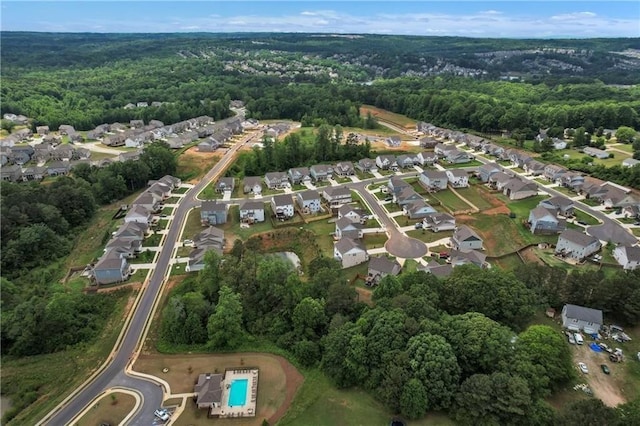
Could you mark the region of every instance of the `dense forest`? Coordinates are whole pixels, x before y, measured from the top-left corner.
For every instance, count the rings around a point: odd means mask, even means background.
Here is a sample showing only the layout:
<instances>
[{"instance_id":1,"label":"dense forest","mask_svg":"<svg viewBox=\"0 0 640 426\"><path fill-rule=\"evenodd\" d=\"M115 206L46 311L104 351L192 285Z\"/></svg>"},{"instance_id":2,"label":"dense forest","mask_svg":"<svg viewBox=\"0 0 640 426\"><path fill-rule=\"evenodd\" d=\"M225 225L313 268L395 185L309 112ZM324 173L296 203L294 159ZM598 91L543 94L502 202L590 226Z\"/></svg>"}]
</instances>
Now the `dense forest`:
<instances>
[{"instance_id":1,"label":"dense forest","mask_svg":"<svg viewBox=\"0 0 640 426\"><path fill-rule=\"evenodd\" d=\"M361 387L368 390L391 410L409 418L418 418L432 410L446 411L461 424L515 424L536 425L575 424L562 421L572 411L556 414L543 399L575 378L570 349L565 338L551 327L539 325L529 326L535 311L542 306L560 307L566 302L602 307L609 316L624 324L637 324L640 320L640 271L611 275L574 272L532 264L523 265L513 272L479 269L473 266L457 267L450 277L441 280L423 272L402 273L399 277L386 276L373 292L374 307L356 301L356 290L341 280L339 266L333 259L320 257L311 261L305 271L308 279L302 280L287 262L277 257L259 254L255 250L258 241L256 236L245 243L236 242L231 254L222 258L213 252L208 254L207 266L197 277L189 278L172 291L162 314L160 349L172 351L203 350L233 350L252 338L268 339L287 351L303 366L320 368L341 388ZM597 415L610 416L620 422L607 424L628 424L629 418L618 420L626 407L617 411L598 406ZM299 231L303 245L305 231Z\"/></svg>"}]
</instances>

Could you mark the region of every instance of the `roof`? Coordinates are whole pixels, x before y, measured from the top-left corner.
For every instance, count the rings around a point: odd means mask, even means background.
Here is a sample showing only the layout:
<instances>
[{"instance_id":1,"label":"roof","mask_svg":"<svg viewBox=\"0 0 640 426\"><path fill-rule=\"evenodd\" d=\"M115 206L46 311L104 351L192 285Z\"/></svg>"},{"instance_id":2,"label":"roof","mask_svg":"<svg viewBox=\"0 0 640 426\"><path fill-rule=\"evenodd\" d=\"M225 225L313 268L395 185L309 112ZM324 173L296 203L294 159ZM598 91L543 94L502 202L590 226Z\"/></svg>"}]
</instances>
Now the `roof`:
<instances>
[{"instance_id":1,"label":"roof","mask_svg":"<svg viewBox=\"0 0 640 426\"><path fill-rule=\"evenodd\" d=\"M602 311L600 310L570 304L566 304L563 309L563 313L567 318L573 318L587 322L599 324L603 324L603 318Z\"/></svg>"},{"instance_id":2,"label":"roof","mask_svg":"<svg viewBox=\"0 0 640 426\"><path fill-rule=\"evenodd\" d=\"M479 240L482 241L482 239L477 233L467 226L466 225L462 225L458 227L454 233L454 237L459 241L464 241L470 238L474 238Z\"/></svg>"},{"instance_id":3,"label":"roof","mask_svg":"<svg viewBox=\"0 0 640 426\"><path fill-rule=\"evenodd\" d=\"M93 269L95 270L118 269L119 271L122 267L123 260L119 257L113 256L109 256L109 250L96 264Z\"/></svg>"},{"instance_id":4,"label":"roof","mask_svg":"<svg viewBox=\"0 0 640 426\"><path fill-rule=\"evenodd\" d=\"M451 253L452 264L454 261L454 259L464 260L475 264L479 266L483 265L486 259L486 255L476 250L452 250Z\"/></svg>"},{"instance_id":5,"label":"roof","mask_svg":"<svg viewBox=\"0 0 640 426\"><path fill-rule=\"evenodd\" d=\"M305 167L296 167L298 168L293 168L289 169L289 172L292 174L298 174L302 176L309 175L309 168Z\"/></svg>"},{"instance_id":6,"label":"roof","mask_svg":"<svg viewBox=\"0 0 640 426\"><path fill-rule=\"evenodd\" d=\"M361 250L366 252L366 248L362 242L362 241L349 238L343 238L336 242L334 246L339 253L346 253L353 249Z\"/></svg>"},{"instance_id":7,"label":"roof","mask_svg":"<svg viewBox=\"0 0 640 426\"><path fill-rule=\"evenodd\" d=\"M390 259L384 255L380 257L372 257L369 262L369 269L374 271L383 273L388 274L392 274L396 275L400 272L401 266L396 259Z\"/></svg>"},{"instance_id":8,"label":"roof","mask_svg":"<svg viewBox=\"0 0 640 426\"><path fill-rule=\"evenodd\" d=\"M343 186L339 187L330 187L325 187L324 191L327 195L333 198L334 197L351 196L351 192L349 188Z\"/></svg>"},{"instance_id":9,"label":"roof","mask_svg":"<svg viewBox=\"0 0 640 426\"><path fill-rule=\"evenodd\" d=\"M341 230L343 230L348 227L350 227L356 229L361 229L364 227L359 223L355 222L355 223L350 220L350 219L346 217L341 218L335 222L337 228Z\"/></svg>"},{"instance_id":10,"label":"roof","mask_svg":"<svg viewBox=\"0 0 640 426\"><path fill-rule=\"evenodd\" d=\"M263 210L264 208L264 203L261 201L256 201L250 200L245 202L245 203L241 205L240 210Z\"/></svg>"},{"instance_id":11,"label":"roof","mask_svg":"<svg viewBox=\"0 0 640 426\"><path fill-rule=\"evenodd\" d=\"M219 187L224 185L226 187L233 187L234 185L234 178L230 177L223 177L219 179L216 185L217 186Z\"/></svg>"},{"instance_id":12,"label":"roof","mask_svg":"<svg viewBox=\"0 0 640 426\"><path fill-rule=\"evenodd\" d=\"M317 191L313 190L304 190L306 191L299 192L298 195L299 196L301 200L316 200L320 198L320 196Z\"/></svg>"},{"instance_id":13,"label":"roof","mask_svg":"<svg viewBox=\"0 0 640 426\"><path fill-rule=\"evenodd\" d=\"M339 213L343 216L351 212L353 212L361 216L367 214L367 212L363 210L358 208L354 208L354 207L348 204L343 204L338 210Z\"/></svg>"},{"instance_id":14,"label":"roof","mask_svg":"<svg viewBox=\"0 0 640 426\"><path fill-rule=\"evenodd\" d=\"M536 219L541 219L545 217L546 216L550 216L554 218L555 220L556 216L556 213L542 206L537 206L537 207L531 210L530 214Z\"/></svg>"},{"instance_id":15,"label":"roof","mask_svg":"<svg viewBox=\"0 0 640 426\"><path fill-rule=\"evenodd\" d=\"M635 237L624 228L611 221L608 221L603 224L596 226L592 226L587 229L588 233L598 239L604 241L610 241L616 244L627 244L631 245L637 243L637 238Z\"/></svg>"},{"instance_id":16,"label":"roof","mask_svg":"<svg viewBox=\"0 0 640 426\"><path fill-rule=\"evenodd\" d=\"M194 390L197 395L197 404L207 404L220 403L222 399L222 388L221 383L223 378L223 374L215 374L207 373L205 374L200 374Z\"/></svg>"},{"instance_id":17,"label":"roof","mask_svg":"<svg viewBox=\"0 0 640 426\"><path fill-rule=\"evenodd\" d=\"M580 246L585 247L598 241L598 239L594 237L578 231L573 229L567 229L563 231L559 238L564 239L570 242Z\"/></svg>"},{"instance_id":18,"label":"roof","mask_svg":"<svg viewBox=\"0 0 640 426\"><path fill-rule=\"evenodd\" d=\"M438 179L447 179L447 175L445 171L431 170L426 170L421 173L421 174L431 180Z\"/></svg>"},{"instance_id":19,"label":"roof","mask_svg":"<svg viewBox=\"0 0 640 426\"><path fill-rule=\"evenodd\" d=\"M620 248L625 254L627 259L630 261L640 262L640 247L634 246L621 246Z\"/></svg>"},{"instance_id":20,"label":"roof","mask_svg":"<svg viewBox=\"0 0 640 426\"><path fill-rule=\"evenodd\" d=\"M437 212L435 213L429 214L425 219L430 222L435 223L439 223L445 221L454 221L455 223L455 218L451 215L447 213Z\"/></svg>"},{"instance_id":21,"label":"roof","mask_svg":"<svg viewBox=\"0 0 640 426\"><path fill-rule=\"evenodd\" d=\"M227 205L223 203L219 203L218 200L206 200L201 202L201 211L203 212L208 211L206 212L224 211L226 212Z\"/></svg>"},{"instance_id":22,"label":"roof","mask_svg":"<svg viewBox=\"0 0 640 426\"><path fill-rule=\"evenodd\" d=\"M508 181L513 177L508 174L503 172L499 172L490 176L490 181L498 183L502 183Z\"/></svg>"},{"instance_id":23,"label":"roof","mask_svg":"<svg viewBox=\"0 0 640 426\"><path fill-rule=\"evenodd\" d=\"M293 201L291 195L285 194L280 194L278 195L274 195L272 199L275 206L283 206L292 205Z\"/></svg>"},{"instance_id":24,"label":"roof","mask_svg":"<svg viewBox=\"0 0 640 426\"><path fill-rule=\"evenodd\" d=\"M573 201L568 198L561 196L555 196L545 200L543 200L539 203L541 204L543 203L555 206L561 208L567 208L574 205Z\"/></svg>"},{"instance_id":25,"label":"roof","mask_svg":"<svg viewBox=\"0 0 640 426\"><path fill-rule=\"evenodd\" d=\"M284 172L268 172L267 174L266 172L265 178L269 180L278 179L287 179L287 174Z\"/></svg>"},{"instance_id":26,"label":"roof","mask_svg":"<svg viewBox=\"0 0 640 426\"><path fill-rule=\"evenodd\" d=\"M209 226L208 228L202 231L198 234L195 236L194 240L196 241L205 239L209 239L213 238L218 239L224 239L224 231L220 229L213 226Z\"/></svg>"},{"instance_id":27,"label":"roof","mask_svg":"<svg viewBox=\"0 0 640 426\"><path fill-rule=\"evenodd\" d=\"M518 178L514 178L507 183L506 188L510 189L513 192L517 192L527 190L533 191L537 191L537 185L530 181L526 180L522 180Z\"/></svg>"},{"instance_id":28,"label":"roof","mask_svg":"<svg viewBox=\"0 0 640 426\"><path fill-rule=\"evenodd\" d=\"M262 178L257 176L248 176L243 179L243 184L248 186L261 185L262 181Z\"/></svg>"},{"instance_id":29,"label":"roof","mask_svg":"<svg viewBox=\"0 0 640 426\"><path fill-rule=\"evenodd\" d=\"M462 177L467 177L468 175L466 171L459 169L450 169L452 170L447 170L447 175L451 174L452 176L457 178Z\"/></svg>"}]
</instances>

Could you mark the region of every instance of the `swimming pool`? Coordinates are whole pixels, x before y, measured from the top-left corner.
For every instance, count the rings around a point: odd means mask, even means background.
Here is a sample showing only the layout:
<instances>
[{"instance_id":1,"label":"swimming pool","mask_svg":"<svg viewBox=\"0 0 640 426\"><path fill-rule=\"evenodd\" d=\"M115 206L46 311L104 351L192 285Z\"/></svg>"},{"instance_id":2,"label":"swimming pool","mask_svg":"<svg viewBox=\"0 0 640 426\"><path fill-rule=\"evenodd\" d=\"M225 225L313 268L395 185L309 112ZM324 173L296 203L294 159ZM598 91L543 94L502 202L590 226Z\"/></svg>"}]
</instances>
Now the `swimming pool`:
<instances>
[{"instance_id":1,"label":"swimming pool","mask_svg":"<svg viewBox=\"0 0 640 426\"><path fill-rule=\"evenodd\" d=\"M240 407L245 406L246 402L248 383L248 379L238 379L231 382L228 404L231 407Z\"/></svg>"}]
</instances>

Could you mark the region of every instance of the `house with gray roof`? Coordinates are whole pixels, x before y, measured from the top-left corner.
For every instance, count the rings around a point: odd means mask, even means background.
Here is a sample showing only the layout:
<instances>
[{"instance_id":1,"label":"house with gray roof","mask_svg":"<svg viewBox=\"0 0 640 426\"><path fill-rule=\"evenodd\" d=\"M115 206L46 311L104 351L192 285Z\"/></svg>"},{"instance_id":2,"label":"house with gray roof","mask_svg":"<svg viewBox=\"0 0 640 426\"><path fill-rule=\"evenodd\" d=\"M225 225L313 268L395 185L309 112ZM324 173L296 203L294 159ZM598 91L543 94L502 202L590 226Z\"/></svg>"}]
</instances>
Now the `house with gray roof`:
<instances>
[{"instance_id":1,"label":"house with gray roof","mask_svg":"<svg viewBox=\"0 0 640 426\"><path fill-rule=\"evenodd\" d=\"M501 172L501 168L492 163L488 163L481 166L478 170L477 174L479 178L482 182L489 182L489 178L494 174Z\"/></svg>"},{"instance_id":2,"label":"house with gray roof","mask_svg":"<svg viewBox=\"0 0 640 426\"><path fill-rule=\"evenodd\" d=\"M321 208L321 201L320 196L318 192L314 190L308 190L296 193L296 201L301 211L307 214L314 214L320 212Z\"/></svg>"},{"instance_id":3,"label":"house with gray roof","mask_svg":"<svg viewBox=\"0 0 640 426\"><path fill-rule=\"evenodd\" d=\"M603 315L601 310L594 309L572 304L567 304L563 306L561 315L563 327L575 332L583 331L588 334L595 334L599 332L600 328L603 324Z\"/></svg>"},{"instance_id":4,"label":"house with gray roof","mask_svg":"<svg viewBox=\"0 0 640 426\"><path fill-rule=\"evenodd\" d=\"M294 216L295 212L293 200L291 195L288 194L274 195L271 200L272 210L276 219L283 220L291 218Z\"/></svg>"},{"instance_id":5,"label":"house with gray roof","mask_svg":"<svg viewBox=\"0 0 640 426\"><path fill-rule=\"evenodd\" d=\"M514 177L504 186L503 190L503 194L507 196L511 200L518 200L530 197L537 195L538 189L537 185L533 182Z\"/></svg>"},{"instance_id":6,"label":"house with gray roof","mask_svg":"<svg viewBox=\"0 0 640 426\"><path fill-rule=\"evenodd\" d=\"M235 187L235 181L233 177L222 177L217 181L215 189L217 193L232 192L234 192L233 191Z\"/></svg>"},{"instance_id":7,"label":"house with gray roof","mask_svg":"<svg viewBox=\"0 0 640 426\"><path fill-rule=\"evenodd\" d=\"M362 159L357 162L356 167L357 168L363 172L368 173L377 172L378 168L375 160L370 159L368 158L364 158L366 159Z\"/></svg>"},{"instance_id":8,"label":"house with gray roof","mask_svg":"<svg viewBox=\"0 0 640 426\"><path fill-rule=\"evenodd\" d=\"M552 182L558 182L561 178L562 175L568 171L565 167L553 164L549 164L544 167L543 174L546 179Z\"/></svg>"},{"instance_id":9,"label":"house with gray roof","mask_svg":"<svg viewBox=\"0 0 640 426\"><path fill-rule=\"evenodd\" d=\"M447 213L436 212L427 215L423 220L423 228L436 232L451 230L455 230L456 226L455 217Z\"/></svg>"},{"instance_id":10,"label":"house with gray roof","mask_svg":"<svg viewBox=\"0 0 640 426\"><path fill-rule=\"evenodd\" d=\"M204 408L206 409L210 409L214 407L220 407L222 403L222 387L223 375L221 374L208 373L204 374L200 374L194 388L194 392L196 396L196 406L200 409Z\"/></svg>"},{"instance_id":11,"label":"house with gray roof","mask_svg":"<svg viewBox=\"0 0 640 426\"><path fill-rule=\"evenodd\" d=\"M549 209L553 209L557 211L557 213L565 217L572 217L574 214L574 204L572 200L566 197L562 196L555 196L541 201L538 205Z\"/></svg>"},{"instance_id":12,"label":"house with gray roof","mask_svg":"<svg viewBox=\"0 0 640 426\"><path fill-rule=\"evenodd\" d=\"M477 250L451 250L450 257L450 264L454 267L468 264L472 264L477 266L483 268L487 267L486 256L485 254Z\"/></svg>"},{"instance_id":13,"label":"house with gray roof","mask_svg":"<svg viewBox=\"0 0 640 426\"><path fill-rule=\"evenodd\" d=\"M67 162L58 161L52 163L47 166L47 172L49 176L54 176L67 175L70 171L70 164Z\"/></svg>"},{"instance_id":14,"label":"house with gray roof","mask_svg":"<svg viewBox=\"0 0 640 426\"><path fill-rule=\"evenodd\" d=\"M565 229L559 237L558 242L555 249L555 253L564 257L568 257L577 260L581 260L597 252L601 247L600 241L594 237L573 229Z\"/></svg>"},{"instance_id":15,"label":"house with gray roof","mask_svg":"<svg viewBox=\"0 0 640 426\"><path fill-rule=\"evenodd\" d=\"M396 158L394 155L381 155L377 156L375 161L377 168L383 170L387 170L392 169L397 167Z\"/></svg>"},{"instance_id":16,"label":"house with gray roof","mask_svg":"<svg viewBox=\"0 0 640 426\"><path fill-rule=\"evenodd\" d=\"M355 174L355 169L353 163L348 161L344 161L346 162L341 162L337 163L334 167L334 173L338 176L351 176Z\"/></svg>"},{"instance_id":17,"label":"house with gray roof","mask_svg":"<svg viewBox=\"0 0 640 426\"><path fill-rule=\"evenodd\" d=\"M555 209L550 209L541 205L539 205L530 211L528 222L530 226L530 229L533 234L554 234L562 232L566 229L566 219L558 218Z\"/></svg>"},{"instance_id":18,"label":"house with gray roof","mask_svg":"<svg viewBox=\"0 0 640 426\"><path fill-rule=\"evenodd\" d=\"M283 172L268 172L265 176L265 183L269 189L279 189L287 187L291 187L288 178L287 173Z\"/></svg>"},{"instance_id":19,"label":"house with gray roof","mask_svg":"<svg viewBox=\"0 0 640 426\"><path fill-rule=\"evenodd\" d=\"M346 217L342 217L335 222L335 228L334 235L336 239L349 238L358 239L363 237L363 227L361 223L352 221L351 219Z\"/></svg>"},{"instance_id":20,"label":"house with gray roof","mask_svg":"<svg viewBox=\"0 0 640 426\"><path fill-rule=\"evenodd\" d=\"M366 248L362 241L349 238L343 238L334 243L334 258L340 262L343 269L351 267L366 262L369 258Z\"/></svg>"},{"instance_id":21,"label":"house with gray roof","mask_svg":"<svg viewBox=\"0 0 640 426\"><path fill-rule=\"evenodd\" d=\"M436 212L436 210L422 199L421 199L408 203L403 204L403 210L406 215L411 219L422 219Z\"/></svg>"},{"instance_id":22,"label":"house with gray roof","mask_svg":"<svg viewBox=\"0 0 640 426\"><path fill-rule=\"evenodd\" d=\"M627 158L622 161L622 167L630 168L640 164L640 160L639 160L632 158Z\"/></svg>"},{"instance_id":23,"label":"house with gray roof","mask_svg":"<svg viewBox=\"0 0 640 426\"><path fill-rule=\"evenodd\" d=\"M544 172L545 168L545 164L540 162L536 160L530 159L522 168L528 173L535 176L542 175Z\"/></svg>"},{"instance_id":24,"label":"house with gray roof","mask_svg":"<svg viewBox=\"0 0 640 426\"><path fill-rule=\"evenodd\" d=\"M200 249L210 247L215 247L221 254L224 247L225 241L224 235L224 231L222 229L211 226L205 229L193 237L194 247Z\"/></svg>"},{"instance_id":25,"label":"house with gray roof","mask_svg":"<svg viewBox=\"0 0 640 426\"><path fill-rule=\"evenodd\" d=\"M36 167L29 167L25 168L22 172L22 181L39 181L43 179L47 174L47 169L44 167L40 167L34 166Z\"/></svg>"},{"instance_id":26,"label":"house with gray roof","mask_svg":"<svg viewBox=\"0 0 640 426\"><path fill-rule=\"evenodd\" d=\"M333 166L324 164L320 164L318 165L314 165L309 168L310 174L314 182L317 182L327 180L332 177L333 171Z\"/></svg>"},{"instance_id":27,"label":"house with gray roof","mask_svg":"<svg viewBox=\"0 0 640 426\"><path fill-rule=\"evenodd\" d=\"M636 246L624 245L618 245L613 251L613 256L620 265L626 270L632 270L638 268L640 265L640 247Z\"/></svg>"},{"instance_id":28,"label":"house with gray roof","mask_svg":"<svg viewBox=\"0 0 640 426\"><path fill-rule=\"evenodd\" d=\"M248 194L250 193L256 195L261 195L262 191L262 179L257 176L248 176L243 179L243 193Z\"/></svg>"},{"instance_id":29,"label":"house with gray roof","mask_svg":"<svg viewBox=\"0 0 640 426\"><path fill-rule=\"evenodd\" d=\"M401 138L398 136L389 136L391 137L387 137L385 141L389 147L396 147L400 146L401 142Z\"/></svg>"},{"instance_id":30,"label":"house with gray roof","mask_svg":"<svg viewBox=\"0 0 640 426\"><path fill-rule=\"evenodd\" d=\"M366 211L361 209L357 209L352 206L348 204L343 204L338 210L338 219L347 218L352 222L362 223L366 222L369 215Z\"/></svg>"},{"instance_id":31,"label":"house with gray roof","mask_svg":"<svg viewBox=\"0 0 640 426\"><path fill-rule=\"evenodd\" d=\"M415 162L415 157L410 155L403 154L396 157L396 164L401 168L412 168Z\"/></svg>"},{"instance_id":32,"label":"house with gray roof","mask_svg":"<svg viewBox=\"0 0 640 426\"><path fill-rule=\"evenodd\" d=\"M146 224L150 223L152 214L150 210L146 207L142 205L133 205L127 212L124 218L125 222L136 222Z\"/></svg>"},{"instance_id":33,"label":"house with gray roof","mask_svg":"<svg viewBox=\"0 0 640 426\"><path fill-rule=\"evenodd\" d=\"M397 276L401 271L402 267L396 259L392 259L385 256L375 256L370 258L368 266L368 272L366 280L367 285L377 285L385 276Z\"/></svg>"},{"instance_id":34,"label":"house with gray roof","mask_svg":"<svg viewBox=\"0 0 640 426\"><path fill-rule=\"evenodd\" d=\"M464 188L469 186L468 179L468 175L466 171L459 169L450 169L445 171L449 184L454 188Z\"/></svg>"},{"instance_id":35,"label":"house with gray roof","mask_svg":"<svg viewBox=\"0 0 640 426\"><path fill-rule=\"evenodd\" d=\"M483 241L481 237L474 231L466 225L460 225L455 231L451 239L451 244L454 249L459 250L472 250L476 249L480 250L482 249Z\"/></svg>"},{"instance_id":36,"label":"house with gray roof","mask_svg":"<svg viewBox=\"0 0 640 426\"><path fill-rule=\"evenodd\" d=\"M98 285L102 285L123 282L129 279L131 272L130 266L126 258L122 257L115 252L106 252L94 266L92 270L92 274L95 281Z\"/></svg>"},{"instance_id":37,"label":"house with gray roof","mask_svg":"<svg viewBox=\"0 0 640 426\"><path fill-rule=\"evenodd\" d=\"M430 190L442 190L447 188L448 182L448 177L446 172L437 170L424 170L419 176L419 181L422 186Z\"/></svg>"},{"instance_id":38,"label":"house with gray roof","mask_svg":"<svg viewBox=\"0 0 640 426\"><path fill-rule=\"evenodd\" d=\"M609 152L597 148L591 147L585 147L583 150L584 153L592 157L594 157L600 159L605 159L609 158L610 154Z\"/></svg>"},{"instance_id":39,"label":"house with gray roof","mask_svg":"<svg viewBox=\"0 0 640 426\"><path fill-rule=\"evenodd\" d=\"M458 164L470 162L472 160L472 156L466 152L456 149L447 151L446 156L446 161L452 164Z\"/></svg>"},{"instance_id":40,"label":"house with gray roof","mask_svg":"<svg viewBox=\"0 0 640 426\"><path fill-rule=\"evenodd\" d=\"M428 166L432 165L436 162L438 157L437 156L434 152L427 151L423 151L423 152L418 153L416 157L418 163L422 166Z\"/></svg>"},{"instance_id":41,"label":"house with gray roof","mask_svg":"<svg viewBox=\"0 0 640 426\"><path fill-rule=\"evenodd\" d=\"M427 273L430 273L439 278L445 278L449 276L453 270L453 266L450 264L440 264L432 259L426 266L421 265L416 269L419 271L423 271Z\"/></svg>"},{"instance_id":42,"label":"house with gray roof","mask_svg":"<svg viewBox=\"0 0 640 426\"><path fill-rule=\"evenodd\" d=\"M265 207L263 201L254 201L250 200L245 202L240 206L239 211L240 218L241 222L246 223L265 222Z\"/></svg>"},{"instance_id":43,"label":"house with gray roof","mask_svg":"<svg viewBox=\"0 0 640 426\"><path fill-rule=\"evenodd\" d=\"M303 184L306 182L311 182L311 176L309 168L305 167L299 167L297 168L292 168L288 170L288 176L290 180L292 185L299 184Z\"/></svg>"},{"instance_id":44,"label":"house with gray roof","mask_svg":"<svg viewBox=\"0 0 640 426\"><path fill-rule=\"evenodd\" d=\"M333 187L325 187L322 192L322 196L327 202L331 208L336 208L342 205L352 202L352 196L351 192L349 188L343 186L339 187Z\"/></svg>"},{"instance_id":45,"label":"house with gray roof","mask_svg":"<svg viewBox=\"0 0 640 426\"><path fill-rule=\"evenodd\" d=\"M394 195L394 202L398 204L401 208L408 204L411 204L417 201L423 201L423 197L419 194L410 186L409 186L402 189L398 194Z\"/></svg>"},{"instance_id":46,"label":"house with gray roof","mask_svg":"<svg viewBox=\"0 0 640 426\"><path fill-rule=\"evenodd\" d=\"M205 200L207 201L202 201L200 214L201 216L201 221L203 225L216 225L223 224L227 222L227 204L219 202L216 200Z\"/></svg>"},{"instance_id":47,"label":"house with gray roof","mask_svg":"<svg viewBox=\"0 0 640 426\"><path fill-rule=\"evenodd\" d=\"M419 140L420 146L424 148L428 148L432 149L439 144L439 141L431 137L424 137Z\"/></svg>"},{"instance_id":48,"label":"house with gray roof","mask_svg":"<svg viewBox=\"0 0 640 426\"><path fill-rule=\"evenodd\" d=\"M5 165L0 168L0 177L2 181L17 182L22 180L22 168L18 165Z\"/></svg>"}]
</instances>

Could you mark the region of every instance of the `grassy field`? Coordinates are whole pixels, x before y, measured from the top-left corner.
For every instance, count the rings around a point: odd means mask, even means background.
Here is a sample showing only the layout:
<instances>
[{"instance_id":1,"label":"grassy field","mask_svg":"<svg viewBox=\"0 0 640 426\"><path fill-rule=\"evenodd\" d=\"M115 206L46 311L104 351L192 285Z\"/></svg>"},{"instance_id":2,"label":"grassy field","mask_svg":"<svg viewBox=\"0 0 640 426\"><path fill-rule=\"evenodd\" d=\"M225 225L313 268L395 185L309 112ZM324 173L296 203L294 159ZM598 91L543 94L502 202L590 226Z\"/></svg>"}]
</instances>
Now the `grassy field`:
<instances>
[{"instance_id":1,"label":"grassy field","mask_svg":"<svg viewBox=\"0 0 640 426\"><path fill-rule=\"evenodd\" d=\"M431 195L431 197L437 200L444 206L448 208L453 211L464 210L468 210L472 208L469 205L452 192L448 190L444 191L440 191Z\"/></svg>"},{"instance_id":2,"label":"grassy field","mask_svg":"<svg viewBox=\"0 0 640 426\"><path fill-rule=\"evenodd\" d=\"M219 192L216 192L215 187L216 182L215 181L211 181L198 195L200 199L204 199L208 200L213 199L221 199L223 198L223 194Z\"/></svg>"},{"instance_id":3,"label":"grassy field","mask_svg":"<svg viewBox=\"0 0 640 426\"><path fill-rule=\"evenodd\" d=\"M453 235L453 231L434 232L430 230L418 229L417 230L413 230L406 232L407 235L422 241L426 243L430 243L444 238L449 238Z\"/></svg>"},{"instance_id":4,"label":"grassy field","mask_svg":"<svg viewBox=\"0 0 640 426\"><path fill-rule=\"evenodd\" d=\"M107 357L113 347L123 324L124 313L129 297L134 297L129 290L122 290L120 298L103 332L93 343L72 348L68 350L51 354L15 359L3 356L0 377L2 384L3 395L11 397L21 389L29 391L36 391L38 395L37 402L29 406L7 425L33 425L65 398L70 391L77 388Z\"/></svg>"},{"instance_id":5,"label":"grassy field","mask_svg":"<svg viewBox=\"0 0 640 426\"><path fill-rule=\"evenodd\" d=\"M496 260L490 260L490 262L496 265L502 269L508 271L512 271L517 267L523 264L523 262L517 254L513 254Z\"/></svg>"},{"instance_id":6,"label":"grassy field","mask_svg":"<svg viewBox=\"0 0 640 426\"><path fill-rule=\"evenodd\" d=\"M139 358L134 367L138 371L161 377L169 383L172 393L182 393L193 392L193 386L199 374L208 372L215 373L222 373L225 369L258 367L259 371L257 404L255 417L246 419L216 419L215 425L224 425L257 426L262 424L263 419L268 419L275 414L285 401L288 391L294 394L303 378L288 361L276 355L256 353L234 353L232 354L170 355L144 355ZM203 425L210 424L211 419L207 419L206 410L198 410L190 398L186 409L174 424L179 425L190 425L194 424ZM168 373L163 372L163 368L168 368Z\"/></svg>"},{"instance_id":7,"label":"grassy field","mask_svg":"<svg viewBox=\"0 0 640 426\"><path fill-rule=\"evenodd\" d=\"M388 237L385 233L381 232L374 234L364 234L363 240L365 245L367 249L378 248L383 247L388 239Z\"/></svg>"},{"instance_id":8,"label":"grassy field","mask_svg":"<svg viewBox=\"0 0 640 426\"><path fill-rule=\"evenodd\" d=\"M473 204L481 210L481 211L490 209L494 206L487 200L492 196L481 187L477 185L473 185L467 188L461 188L456 190L460 195L464 197Z\"/></svg>"},{"instance_id":9,"label":"grassy field","mask_svg":"<svg viewBox=\"0 0 640 426\"><path fill-rule=\"evenodd\" d=\"M329 223L328 220L319 220L302 225L303 228L313 232L316 236L316 240L324 256L329 257L333 257L334 249L334 242L332 234L335 230L335 223Z\"/></svg>"},{"instance_id":10,"label":"grassy field","mask_svg":"<svg viewBox=\"0 0 640 426\"><path fill-rule=\"evenodd\" d=\"M481 166L485 163L483 163L477 160L473 160L465 163L458 163L460 164L444 162L439 162L441 166L447 169L459 168L464 167L472 167Z\"/></svg>"},{"instance_id":11,"label":"grassy field","mask_svg":"<svg viewBox=\"0 0 640 426\"><path fill-rule=\"evenodd\" d=\"M78 426L93 426L106 423L107 424L117 425L132 411L135 405L135 398L128 394L120 392L114 392L104 396L83 416L73 425Z\"/></svg>"},{"instance_id":12,"label":"grassy field","mask_svg":"<svg viewBox=\"0 0 640 426\"><path fill-rule=\"evenodd\" d=\"M541 200L549 198L545 195L540 195L528 198L522 200L512 201L505 196L501 194L497 194L496 197L505 203L511 212L515 213L518 219L525 219L529 217L530 210L531 210L537 206Z\"/></svg>"},{"instance_id":13,"label":"grassy field","mask_svg":"<svg viewBox=\"0 0 640 426\"><path fill-rule=\"evenodd\" d=\"M372 106L368 105L363 105L360 109L361 116L366 116L369 112L375 117L379 119L404 128L414 130L416 127L416 121L405 116Z\"/></svg>"},{"instance_id":14,"label":"grassy field","mask_svg":"<svg viewBox=\"0 0 640 426\"><path fill-rule=\"evenodd\" d=\"M600 223L596 218L579 209L574 209L575 220L578 221L582 221L586 223L588 225L596 225Z\"/></svg>"},{"instance_id":15,"label":"grassy field","mask_svg":"<svg viewBox=\"0 0 640 426\"><path fill-rule=\"evenodd\" d=\"M188 213L187 217L181 238L182 240L187 239L191 239L197 234L203 230L204 228L201 223L200 208L194 208Z\"/></svg>"},{"instance_id":16,"label":"grassy field","mask_svg":"<svg viewBox=\"0 0 640 426\"><path fill-rule=\"evenodd\" d=\"M220 154L216 153L198 152L196 147L192 147L179 155L177 159L177 165L176 176L186 183L196 183L220 160Z\"/></svg>"},{"instance_id":17,"label":"grassy field","mask_svg":"<svg viewBox=\"0 0 640 426\"><path fill-rule=\"evenodd\" d=\"M632 145L630 144L621 144L613 146L608 146L611 144L607 144L605 148L609 148L618 150L626 152L632 155L634 151Z\"/></svg>"}]
</instances>

